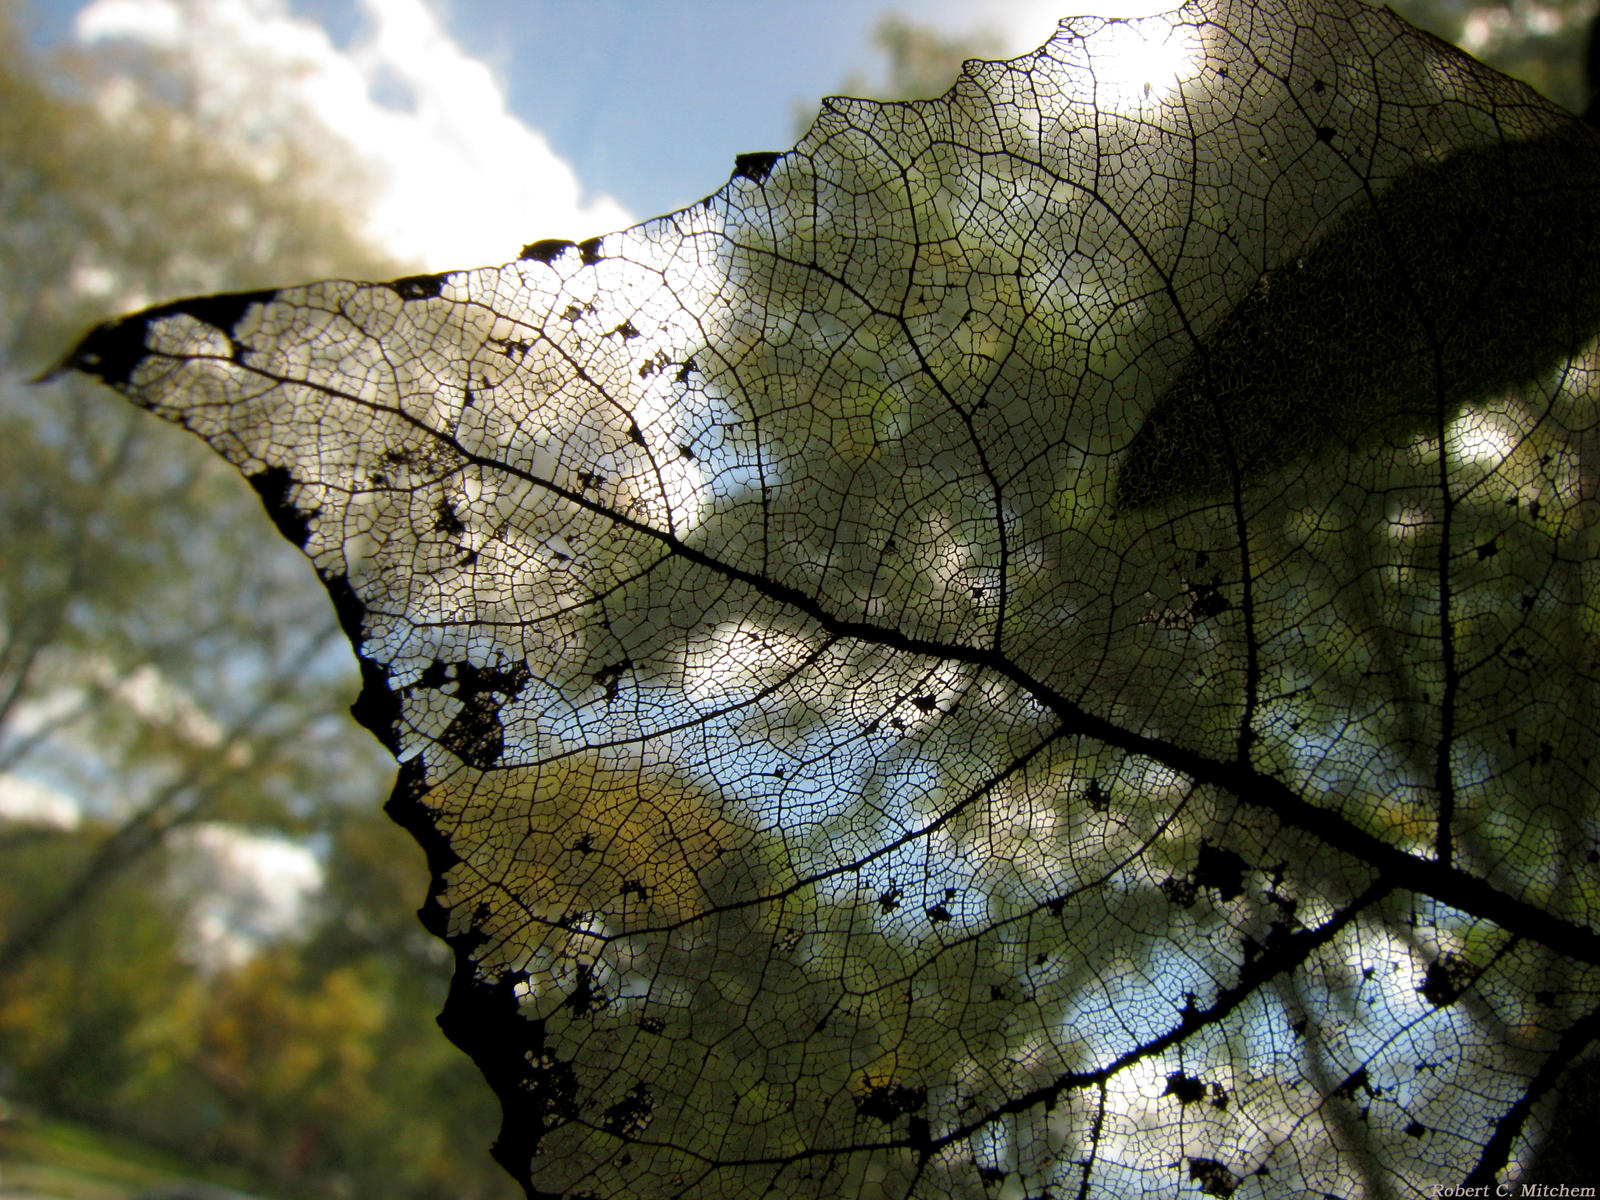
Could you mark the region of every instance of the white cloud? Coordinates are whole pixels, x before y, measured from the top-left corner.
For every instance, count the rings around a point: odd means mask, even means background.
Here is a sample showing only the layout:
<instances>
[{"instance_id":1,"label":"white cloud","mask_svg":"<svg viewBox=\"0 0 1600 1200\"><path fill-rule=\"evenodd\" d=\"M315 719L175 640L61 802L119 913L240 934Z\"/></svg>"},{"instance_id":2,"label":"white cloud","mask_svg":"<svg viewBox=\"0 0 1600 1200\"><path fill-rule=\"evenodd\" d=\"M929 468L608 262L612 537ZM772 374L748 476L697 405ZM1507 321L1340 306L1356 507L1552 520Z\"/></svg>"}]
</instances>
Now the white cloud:
<instances>
[{"instance_id":1,"label":"white cloud","mask_svg":"<svg viewBox=\"0 0 1600 1200\"><path fill-rule=\"evenodd\" d=\"M199 967L214 970L238 966L265 945L306 932L314 900L324 885L324 871L313 852L281 836L255 833L221 822L199 824L176 832L173 837L174 868L170 883L173 897L186 905L186 953Z\"/></svg>"},{"instance_id":2,"label":"white cloud","mask_svg":"<svg viewBox=\"0 0 1600 1200\"><path fill-rule=\"evenodd\" d=\"M23 776L8 773L0 775L0 821L72 831L81 823L81 807L74 798L56 789Z\"/></svg>"},{"instance_id":3,"label":"white cloud","mask_svg":"<svg viewBox=\"0 0 1600 1200\"><path fill-rule=\"evenodd\" d=\"M547 237L582 238L630 225L633 217L609 196L586 197L572 166L553 152L544 136L508 110L504 91L488 67L458 47L423 0L361 0L370 28L348 52L335 45L322 27L290 12L283 0L95 0L77 16L76 36L87 43L118 39L161 54L172 64L206 128L258 163L265 174L294 167L281 151L289 144L308 145L328 158L326 178L355 184L341 200L366 192L366 233L391 252L427 271L507 262L525 243Z\"/></svg>"},{"instance_id":4,"label":"white cloud","mask_svg":"<svg viewBox=\"0 0 1600 1200\"><path fill-rule=\"evenodd\" d=\"M151 664L144 664L125 673L119 671L108 661L95 657L85 661L86 673L99 686L107 689L111 697L145 721L164 728L194 747L216 748L223 745L226 733L221 724L197 703L191 694ZM249 749L241 743L229 748L224 760L231 766L242 766L249 761Z\"/></svg>"}]
</instances>

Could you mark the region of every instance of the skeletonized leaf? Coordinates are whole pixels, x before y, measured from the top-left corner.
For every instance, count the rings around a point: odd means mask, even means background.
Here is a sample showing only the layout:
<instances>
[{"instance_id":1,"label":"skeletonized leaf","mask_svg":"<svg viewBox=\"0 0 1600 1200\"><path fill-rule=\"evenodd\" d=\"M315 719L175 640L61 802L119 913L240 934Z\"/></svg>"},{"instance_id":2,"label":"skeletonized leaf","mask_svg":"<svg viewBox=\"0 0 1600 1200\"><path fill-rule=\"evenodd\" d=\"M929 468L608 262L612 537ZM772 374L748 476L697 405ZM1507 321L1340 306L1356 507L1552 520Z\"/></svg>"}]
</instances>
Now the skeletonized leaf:
<instances>
[{"instance_id":1,"label":"skeletonized leaf","mask_svg":"<svg viewBox=\"0 0 1600 1200\"><path fill-rule=\"evenodd\" d=\"M1596 441L1593 334L1600 323L1600 148L1574 119L1385 12L1338 0L1249 4L1202 0L1163 18L1072 21L1041 51L1009 63L973 63L946 97L903 105L833 99L792 152L741 156L727 185L697 206L583 245L535 241L509 265L375 285L339 282L171 304L95 330L70 361L202 437L243 471L328 585L366 671L358 713L402 762L391 810L426 846L435 878L423 919L454 946L458 970L443 1020L505 1102L497 1155L534 1196L1386 1195L1527 1168L1559 1070L1595 1035Z\"/></svg>"}]
</instances>

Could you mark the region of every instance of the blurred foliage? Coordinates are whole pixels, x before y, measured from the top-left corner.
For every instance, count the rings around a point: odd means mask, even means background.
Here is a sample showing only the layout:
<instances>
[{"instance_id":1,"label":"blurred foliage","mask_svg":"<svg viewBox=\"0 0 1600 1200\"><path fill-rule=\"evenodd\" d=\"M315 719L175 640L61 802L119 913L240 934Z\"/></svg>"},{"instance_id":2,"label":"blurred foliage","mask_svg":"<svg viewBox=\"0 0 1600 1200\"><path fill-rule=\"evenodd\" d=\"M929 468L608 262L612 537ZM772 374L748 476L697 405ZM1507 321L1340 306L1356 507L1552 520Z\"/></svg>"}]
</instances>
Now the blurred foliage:
<instances>
[{"instance_id":1,"label":"blurred foliage","mask_svg":"<svg viewBox=\"0 0 1600 1200\"><path fill-rule=\"evenodd\" d=\"M875 24L872 35L873 45L886 59L887 71L879 84L858 73L847 77L838 88L841 95L868 95L888 101L928 98L943 94L951 85L964 62L970 59L992 59L1001 55L1002 39L996 31L980 28L964 35L944 35L899 13L889 13Z\"/></svg>"},{"instance_id":2,"label":"blurred foliage","mask_svg":"<svg viewBox=\"0 0 1600 1200\"><path fill-rule=\"evenodd\" d=\"M87 323L155 296L256 286L307 275L390 276L406 269L352 233L364 190L348 149L331 157L317 130L278 131L288 152L263 157L166 97L161 64L92 53L43 58L21 40L15 8L0 9L0 259L9 284L0 300L0 829L0 1095L241 1171L238 1185L302 1196L493 1197L512 1189L483 1152L495 1125L494 1104L476 1071L436 1030L448 957L414 920L424 876L420 853L378 808L389 769L379 748L342 715L355 683L329 604L298 554L262 540L257 497L189 438L67 379L29 387ZM171 834L200 825L256 835L273 830L315 850L325 882L305 935L263 946L232 930L239 954L208 959L195 934L203 898L182 896L186 857ZM23 819L18 799L43 794L62 802L54 820ZM7 1179L28 1144L10 1145Z\"/></svg>"},{"instance_id":3,"label":"blurred foliage","mask_svg":"<svg viewBox=\"0 0 1600 1200\"><path fill-rule=\"evenodd\" d=\"M1583 46L1596 11L1592 0L1503 0L1497 3L1473 3L1468 0L1395 0L1389 6L1413 24L1463 48L1494 69L1529 84L1544 95L1574 111L1583 112L1590 98L1590 87L1585 78Z\"/></svg>"}]
</instances>

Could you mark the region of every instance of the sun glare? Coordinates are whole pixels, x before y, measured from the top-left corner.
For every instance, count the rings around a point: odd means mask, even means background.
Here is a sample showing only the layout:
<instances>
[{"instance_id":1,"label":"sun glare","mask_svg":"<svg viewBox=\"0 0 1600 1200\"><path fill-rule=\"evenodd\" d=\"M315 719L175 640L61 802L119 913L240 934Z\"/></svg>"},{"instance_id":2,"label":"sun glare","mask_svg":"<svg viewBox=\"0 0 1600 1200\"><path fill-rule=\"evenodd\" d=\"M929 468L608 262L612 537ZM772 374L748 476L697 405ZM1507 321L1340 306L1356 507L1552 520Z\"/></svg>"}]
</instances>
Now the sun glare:
<instances>
[{"instance_id":1,"label":"sun glare","mask_svg":"<svg viewBox=\"0 0 1600 1200\"><path fill-rule=\"evenodd\" d=\"M1123 111L1138 108L1147 103L1158 103L1175 89L1192 64L1196 55L1192 29L1157 18L1110 24L1089 40L1087 51L1095 80L1097 105Z\"/></svg>"}]
</instances>

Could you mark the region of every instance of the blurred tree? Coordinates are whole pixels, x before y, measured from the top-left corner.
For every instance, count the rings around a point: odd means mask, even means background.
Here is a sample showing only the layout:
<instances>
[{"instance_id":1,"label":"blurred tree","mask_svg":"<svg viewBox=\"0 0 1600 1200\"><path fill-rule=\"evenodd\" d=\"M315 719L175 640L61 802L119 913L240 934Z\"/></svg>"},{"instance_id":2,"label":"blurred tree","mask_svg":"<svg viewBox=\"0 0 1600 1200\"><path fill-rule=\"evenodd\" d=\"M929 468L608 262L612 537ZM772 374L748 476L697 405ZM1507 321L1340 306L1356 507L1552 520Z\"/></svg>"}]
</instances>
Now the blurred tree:
<instances>
[{"instance_id":1,"label":"blurred tree","mask_svg":"<svg viewBox=\"0 0 1600 1200\"><path fill-rule=\"evenodd\" d=\"M183 112L94 75L88 62L52 75L22 46L8 13L0 32L0 164L0 261L18 286L0 306L0 422L7 552L0 559L0 773L66 792L102 821L121 822L80 879L26 898L0 937L0 969L15 964L70 907L89 898L106 877L159 842L166 829L203 811L242 820L305 821L330 785L311 780L330 766L358 790L378 777L374 758L327 717L335 696L350 689L349 668L327 648L336 623L289 555L265 554L224 570L206 570L257 518L250 492L153 424L92 408L72 381L56 381L45 394L20 384L48 364L77 324L106 307L165 291L253 285L275 271L367 273L395 266L358 242L338 216L338 202L261 176Z\"/></svg>"},{"instance_id":2,"label":"blurred tree","mask_svg":"<svg viewBox=\"0 0 1600 1200\"><path fill-rule=\"evenodd\" d=\"M887 59L887 70L880 83L859 72L846 76L837 92L842 95L869 96L884 100L922 99L942 95L952 84L965 61L973 59L995 59L1001 54L1002 40L997 32L984 28L957 35L947 35L894 11L879 19L872 32L872 44ZM813 107L807 118L816 116Z\"/></svg>"},{"instance_id":3,"label":"blurred tree","mask_svg":"<svg viewBox=\"0 0 1600 1200\"><path fill-rule=\"evenodd\" d=\"M853 71L843 76L831 94L892 100L918 99L939 96L951 86L964 62L971 59L995 59L1001 56L1003 41L998 33L985 27L962 34L950 35L921 24L899 12L890 12L876 21L871 34L871 45L885 59L882 72ZM805 100L793 103L795 135L802 135L818 117L815 101Z\"/></svg>"},{"instance_id":4,"label":"blurred tree","mask_svg":"<svg viewBox=\"0 0 1600 1200\"><path fill-rule=\"evenodd\" d=\"M356 156L310 128L256 130L256 153L194 111L173 104L171 64L88 52L45 61L23 44L10 0L0 10L0 265L11 284L0 298L0 854L0 1080L34 1102L220 1159L249 1164L299 1195L336 1194L339 1182L385 1196L491 1197L509 1186L481 1153L492 1098L434 1025L448 967L411 915L421 897L421 859L374 803L388 777L379 749L343 719L355 676L328 602L292 550L241 554L261 519L258 498L186 437L141 415L110 410L73 378L29 388L84 322L154 295L256 286L285 275L388 275L405 268L352 232L366 192ZM190 903L169 888L171 833L202 821L240 829L274 829L317 845L328 884L315 934L231 964L198 960ZM28 823L26 799L60 797L53 824Z\"/></svg>"},{"instance_id":5,"label":"blurred tree","mask_svg":"<svg viewBox=\"0 0 1600 1200\"><path fill-rule=\"evenodd\" d=\"M1579 114L1585 111L1591 93L1585 76L1583 46L1596 10L1592 0L1497 0L1487 3L1474 3L1470 0L1398 0L1390 6L1412 23L1464 49L1495 69L1530 84L1543 94Z\"/></svg>"}]
</instances>

